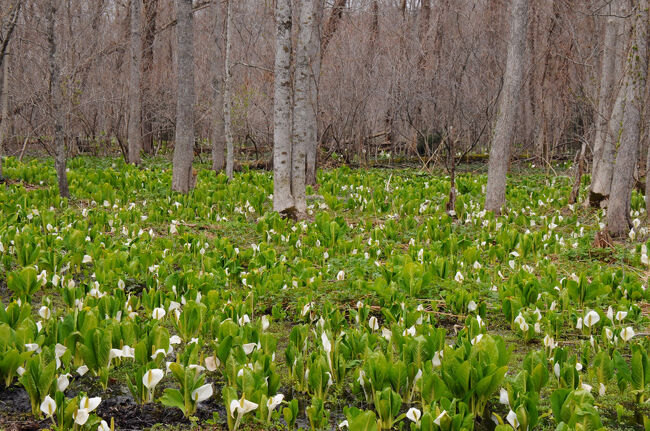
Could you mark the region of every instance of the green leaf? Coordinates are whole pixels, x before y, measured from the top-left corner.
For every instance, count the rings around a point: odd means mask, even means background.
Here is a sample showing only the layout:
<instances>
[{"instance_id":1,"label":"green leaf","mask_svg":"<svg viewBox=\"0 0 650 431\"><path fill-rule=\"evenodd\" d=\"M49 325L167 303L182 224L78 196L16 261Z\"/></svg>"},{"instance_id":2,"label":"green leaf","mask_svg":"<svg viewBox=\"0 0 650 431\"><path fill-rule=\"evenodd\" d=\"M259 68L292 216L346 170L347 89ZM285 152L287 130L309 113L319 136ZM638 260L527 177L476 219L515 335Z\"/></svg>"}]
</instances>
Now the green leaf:
<instances>
[{"instance_id":1,"label":"green leaf","mask_svg":"<svg viewBox=\"0 0 650 431\"><path fill-rule=\"evenodd\" d=\"M186 412L184 398L181 392L177 389L166 388L164 391L163 395L159 398L159 402L164 405L168 407L175 407L180 409L185 414Z\"/></svg>"}]
</instances>

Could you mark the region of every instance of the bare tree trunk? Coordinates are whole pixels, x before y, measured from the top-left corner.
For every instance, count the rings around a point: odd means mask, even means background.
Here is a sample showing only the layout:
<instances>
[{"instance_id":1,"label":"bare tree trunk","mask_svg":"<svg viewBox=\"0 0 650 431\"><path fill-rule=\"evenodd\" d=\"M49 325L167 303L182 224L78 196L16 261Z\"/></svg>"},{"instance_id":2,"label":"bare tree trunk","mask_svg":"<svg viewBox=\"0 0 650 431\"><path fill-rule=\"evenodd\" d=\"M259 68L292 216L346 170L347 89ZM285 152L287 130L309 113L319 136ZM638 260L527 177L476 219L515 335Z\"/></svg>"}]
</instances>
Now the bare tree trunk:
<instances>
[{"instance_id":1,"label":"bare tree trunk","mask_svg":"<svg viewBox=\"0 0 650 431\"><path fill-rule=\"evenodd\" d=\"M589 202L592 207L606 207L609 198L616 156L616 151L621 138L626 100L628 93L625 83L618 88L617 97L612 110L601 154L596 172L592 178L592 182L590 187Z\"/></svg>"},{"instance_id":2,"label":"bare tree trunk","mask_svg":"<svg viewBox=\"0 0 650 431\"><path fill-rule=\"evenodd\" d=\"M311 26L312 34L308 46L308 54L311 61L311 70L313 77L310 84L310 98L311 102L308 112L310 125L306 158L306 184L314 186L317 184L317 160L319 143L318 134L318 106L319 102L318 98L321 63L320 46L320 23L322 15L323 5L322 0L314 0L314 15L312 19Z\"/></svg>"},{"instance_id":3,"label":"bare tree trunk","mask_svg":"<svg viewBox=\"0 0 650 431\"><path fill-rule=\"evenodd\" d=\"M647 56L648 4L647 0L639 0L638 8L635 12L635 45L631 50L629 56L629 67L626 86L627 100L623 117L623 123L620 146L617 155L612 179L610 199L607 214L607 229L612 236L622 236L627 234L632 225L630 218L630 208L631 194L634 184L634 173L637 162L640 147L642 114L646 85L648 60Z\"/></svg>"},{"instance_id":4,"label":"bare tree trunk","mask_svg":"<svg viewBox=\"0 0 650 431\"><path fill-rule=\"evenodd\" d=\"M129 112L128 135L128 162L137 165L141 164L142 136L141 122L142 114L141 79L141 67L142 49L141 28L142 0L131 0L131 13L130 36L131 59L129 83Z\"/></svg>"},{"instance_id":5,"label":"bare tree trunk","mask_svg":"<svg viewBox=\"0 0 650 431\"><path fill-rule=\"evenodd\" d=\"M421 9L420 11L418 35L422 51L418 60L418 73L423 75L428 55L427 51L429 35L431 14L431 0L422 0Z\"/></svg>"},{"instance_id":6,"label":"bare tree trunk","mask_svg":"<svg viewBox=\"0 0 650 431\"><path fill-rule=\"evenodd\" d=\"M57 47L55 29L55 19L57 8L56 0L49 0L49 4L46 10L47 32L49 51L50 87L50 95L52 112L54 123L55 157L55 166L57 174L59 193L61 197L66 198L70 197L67 178L66 167L65 123L65 115L63 111L63 98L59 60L57 52Z\"/></svg>"},{"instance_id":7,"label":"bare tree trunk","mask_svg":"<svg viewBox=\"0 0 650 431\"><path fill-rule=\"evenodd\" d=\"M512 18L507 60L498 116L489 158L488 178L485 205L485 209L499 214L505 203L506 180L511 150L512 142L514 135L524 73L524 66L527 32L527 25L529 4L527 0L512 0Z\"/></svg>"},{"instance_id":8,"label":"bare tree trunk","mask_svg":"<svg viewBox=\"0 0 650 431\"><path fill-rule=\"evenodd\" d=\"M324 27L323 34L321 41L321 58L323 57L331 40L336 32L343 15L343 12L346 6L347 0L335 0L335 1L332 7L331 13Z\"/></svg>"},{"instance_id":9,"label":"bare tree trunk","mask_svg":"<svg viewBox=\"0 0 650 431\"><path fill-rule=\"evenodd\" d=\"M595 132L592 169L592 183L590 187L589 204L594 207L598 207L609 194L609 188L611 183L612 167L614 161L615 145L619 138L613 140L608 127L614 126L618 136L619 125L623 99L618 96L612 109L612 100L617 79L616 72L616 65L618 57L618 46L623 45L618 39L620 28L620 18L617 16L621 9L614 1L609 6L609 16L605 24L604 45L601 68L601 77L598 106L595 123ZM620 91L622 97L625 91Z\"/></svg>"},{"instance_id":10,"label":"bare tree trunk","mask_svg":"<svg viewBox=\"0 0 650 431\"><path fill-rule=\"evenodd\" d=\"M295 210L291 184L292 136L292 98L291 65L292 41L291 37L292 29L292 19L291 0L277 0L275 12L276 28L276 46L274 74L274 147L273 151L274 161L274 182L273 205L274 211L291 215Z\"/></svg>"},{"instance_id":11,"label":"bare tree trunk","mask_svg":"<svg viewBox=\"0 0 650 431\"><path fill-rule=\"evenodd\" d=\"M0 67L3 64L13 32L15 29L21 11L23 0L14 0L8 8L8 11L1 11L0 15L7 18L6 26L4 24L0 30ZM3 14L7 12L7 16Z\"/></svg>"},{"instance_id":12,"label":"bare tree trunk","mask_svg":"<svg viewBox=\"0 0 650 431\"><path fill-rule=\"evenodd\" d=\"M156 23L158 3L159 0L144 0L144 26L143 41L142 64L142 112L142 141L143 149L146 154L153 154L154 150L153 135L152 106L152 76L154 56L153 46L155 41L156 31Z\"/></svg>"},{"instance_id":13,"label":"bare tree trunk","mask_svg":"<svg viewBox=\"0 0 650 431\"><path fill-rule=\"evenodd\" d=\"M312 92L312 87L314 80L314 72L311 66L315 60L312 49L314 34L313 28L316 17L316 0L306 0L301 3L300 18L300 26L297 43L295 69L294 101L293 122L292 175L292 192L296 211L301 214L306 212L306 155L309 147L314 145L312 141L317 134L313 113Z\"/></svg>"},{"instance_id":14,"label":"bare tree trunk","mask_svg":"<svg viewBox=\"0 0 650 431\"><path fill-rule=\"evenodd\" d=\"M17 23L22 5L22 0L15 0L9 7L7 18L7 23L0 28L0 67L2 67L3 83L1 92L2 98L1 102L2 116L0 119L0 182L3 182L2 159L2 155L4 152L4 141L6 138L8 126L8 76L9 72L7 55L10 40Z\"/></svg>"},{"instance_id":15,"label":"bare tree trunk","mask_svg":"<svg viewBox=\"0 0 650 431\"><path fill-rule=\"evenodd\" d=\"M0 184L3 180L2 161L2 156L4 153L4 142L7 136L8 124L8 115L9 111L8 106L9 102L8 98L9 82L9 62L6 57L5 60L2 64L2 77L3 77L0 103L1 107L0 128Z\"/></svg>"},{"instance_id":16,"label":"bare tree trunk","mask_svg":"<svg viewBox=\"0 0 650 431\"><path fill-rule=\"evenodd\" d=\"M585 158L587 143L586 141L583 141L580 152L576 156L574 163L575 169L576 169L574 183L569 197L568 204L575 204L577 201L579 196L581 181L585 168Z\"/></svg>"},{"instance_id":17,"label":"bare tree trunk","mask_svg":"<svg viewBox=\"0 0 650 431\"><path fill-rule=\"evenodd\" d=\"M646 214L650 209L650 147L647 148L646 163L646 175L644 197L646 209ZM646 128L645 132L647 137L648 131ZM1 171L0 174L1 176Z\"/></svg>"},{"instance_id":18,"label":"bare tree trunk","mask_svg":"<svg viewBox=\"0 0 650 431\"><path fill-rule=\"evenodd\" d=\"M223 112L226 143L226 174L229 179L233 179L234 165L234 140L232 124L232 73L231 68L232 34L233 29L232 22L232 0L228 0L227 8L226 31L226 39L225 43L226 47L224 66L224 73L225 71L223 98Z\"/></svg>"},{"instance_id":19,"label":"bare tree trunk","mask_svg":"<svg viewBox=\"0 0 650 431\"><path fill-rule=\"evenodd\" d=\"M214 73L213 81L214 95L214 113L213 122L214 120L212 143L212 170L219 172L225 168L225 144L224 105L223 88L224 90L224 69L222 48L221 44L222 36L222 28L220 16L222 11L219 2L214 7L215 11L214 20L214 46L215 50L214 55L214 65L213 69Z\"/></svg>"},{"instance_id":20,"label":"bare tree trunk","mask_svg":"<svg viewBox=\"0 0 650 431\"><path fill-rule=\"evenodd\" d=\"M195 176L192 167L194 156L194 65L193 45L194 35L193 23L192 0L176 0L177 24L177 74L178 84L175 145L173 163L172 190L187 194L194 186Z\"/></svg>"}]
</instances>

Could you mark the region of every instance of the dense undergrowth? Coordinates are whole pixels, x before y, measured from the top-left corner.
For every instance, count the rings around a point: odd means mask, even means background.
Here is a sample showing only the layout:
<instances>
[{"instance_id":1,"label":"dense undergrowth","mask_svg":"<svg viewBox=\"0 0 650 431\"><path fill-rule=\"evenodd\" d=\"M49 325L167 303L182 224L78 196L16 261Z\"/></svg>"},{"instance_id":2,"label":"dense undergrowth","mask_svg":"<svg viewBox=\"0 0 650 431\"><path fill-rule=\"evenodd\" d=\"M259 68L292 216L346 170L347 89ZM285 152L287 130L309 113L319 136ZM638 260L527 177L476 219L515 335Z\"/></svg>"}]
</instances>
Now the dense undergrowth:
<instances>
[{"instance_id":1,"label":"dense undergrowth","mask_svg":"<svg viewBox=\"0 0 650 431\"><path fill-rule=\"evenodd\" d=\"M8 185L0 187L0 388L5 408L0 413L0 425L12 430L29 421L37 428L89 430L158 428L245 429L332 429L346 426L353 431L388 429L423 430L500 429L642 429L647 420L650 373L647 335L647 238L642 196L634 194L631 206L637 227L629 241L606 248L593 248L594 234L601 229L602 213L567 204L571 180L530 170L509 178L508 214L497 218L481 209L486 176L465 173L457 178L459 195L454 216L445 213L449 178L408 170L351 170L346 167L322 172L318 191L310 190L310 219L293 223L271 212L272 177L267 172L242 172L231 182L207 170L200 171L196 189L187 196L170 193L171 169L165 160L149 160L141 170L117 160L78 158L69 162L70 201L58 198L54 169L49 161L5 162Z\"/></svg>"}]
</instances>

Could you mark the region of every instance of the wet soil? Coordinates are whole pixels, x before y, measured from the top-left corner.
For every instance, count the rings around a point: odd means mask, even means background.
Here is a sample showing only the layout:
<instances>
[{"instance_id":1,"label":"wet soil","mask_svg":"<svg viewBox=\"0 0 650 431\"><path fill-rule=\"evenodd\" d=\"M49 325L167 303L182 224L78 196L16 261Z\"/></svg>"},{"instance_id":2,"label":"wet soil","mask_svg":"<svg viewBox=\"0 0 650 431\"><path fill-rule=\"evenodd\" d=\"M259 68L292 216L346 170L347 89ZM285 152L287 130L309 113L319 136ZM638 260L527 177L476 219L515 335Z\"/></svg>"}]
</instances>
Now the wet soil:
<instances>
[{"instance_id":1,"label":"wet soil","mask_svg":"<svg viewBox=\"0 0 650 431\"><path fill-rule=\"evenodd\" d=\"M138 431L148 429L158 424L168 427L190 428L191 422L185 418L181 410L174 408L168 408L156 403L141 405L137 404L130 395L114 395L109 392L115 392L110 390L103 394L91 394L91 396L101 396L102 400L95 413L108 422L113 418L115 423L115 429L123 431ZM37 420L32 416L30 403L28 394L22 387L12 386L8 388L0 388L0 430L7 431L26 431L46 429L52 426L51 419ZM206 402L199 405L195 415L201 423L212 420L216 411L219 419L216 424L216 429L228 429L225 424L226 412L222 402L214 397Z\"/></svg>"},{"instance_id":2,"label":"wet soil","mask_svg":"<svg viewBox=\"0 0 650 431\"><path fill-rule=\"evenodd\" d=\"M6 388L3 384L0 388L0 429L6 431L17 431L38 430L47 428L51 425L51 421L47 420L35 420L31 414L31 407L29 397L27 393L22 387L12 386Z\"/></svg>"}]
</instances>

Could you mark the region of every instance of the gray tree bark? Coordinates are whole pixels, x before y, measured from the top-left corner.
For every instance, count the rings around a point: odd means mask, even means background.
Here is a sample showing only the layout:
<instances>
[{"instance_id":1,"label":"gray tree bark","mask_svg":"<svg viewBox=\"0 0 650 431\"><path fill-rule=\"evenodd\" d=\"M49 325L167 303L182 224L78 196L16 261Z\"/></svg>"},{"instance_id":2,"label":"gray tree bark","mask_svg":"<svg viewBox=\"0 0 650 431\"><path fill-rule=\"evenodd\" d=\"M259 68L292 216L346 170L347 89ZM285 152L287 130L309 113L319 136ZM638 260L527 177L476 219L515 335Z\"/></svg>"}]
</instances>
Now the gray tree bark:
<instances>
[{"instance_id":1,"label":"gray tree bark","mask_svg":"<svg viewBox=\"0 0 650 431\"><path fill-rule=\"evenodd\" d=\"M4 142L7 136L8 125L9 101L8 95L9 85L9 63L6 57L5 60L2 64L2 85L0 103L1 107L0 128L0 183L3 179L2 158L4 151Z\"/></svg>"},{"instance_id":2,"label":"gray tree bark","mask_svg":"<svg viewBox=\"0 0 650 431\"><path fill-rule=\"evenodd\" d=\"M604 46L601 68L601 77L595 134L592 168L592 182L590 186L589 203L592 207L598 207L608 197L611 183L613 165L623 109L625 93L625 88L615 92L617 77L617 65L619 58L619 53L623 46L621 31L621 6L619 1L613 1L609 6L609 15L605 25ZM612 100L615 93L616 97L613 107Z\"/></svg>"},{"instance_id":3,"label":"gray tree bark","mask_svg":"<svg viewBox=\"0 0 650 431\"><path fill-rule=\"evenodd\" d=\"M317 133L313 111L314 105L312 98L313 94L314 72L312 66L315 60L312 56L313 52L314 36L313 26L316 19L316 0L306 0L301 2L300 19L300 27L297 41L294 84L293 137L292 160L292 190L295 208L298 214L306 213L306 158L308 150L313 145L313 140Z\"/></svg>"},{"instance_id":4,"label":"gray tree bark","mask_svg":"<svg viewBox=\"0 0 650 431\"><path fill-rule=\"evenodd\" d=\"M194 38L192 0L176 0L177 24L176 28L177 36L177 76L178 84L175 145L173 161L172 190L187 194L194 186L195 176L192 167L194 156L194 65L193 44Z\"/></svg>"},{"instance_id":5,"label":"gray tree bark","mask_svg":"<svg viewBox=\"0 0 650 431\"><path fill-rule=\"evenodd\" d=\"M512 0L512 17L507 59L502 92L499 107L499 111L490 152L488 168L488 178L485 205L485 209L499 214L505 203L506 179L510 157L511 148L515 130L517 113L520 105L520 92L522 88L527 35L527 25L529 4L528 0Z\"/></svg>"},{"instance_id":6,"label":"gray tree bark","mask_svg":"<svg viewBox=\"0 0 650 431\"><path fill-rule=\"evenodd\" d=\"M18 18L20 14L23 2L23 0L14 0L8 5L7 10L2 10L2 18L6 19L0 28L0 65L1 67L5 58L12 35L17 24Z\"/></svg>"},{"instance_id":7,"label":"gray tree bark","mask_svg":"<svg viewBox=\"0 0 650 431\"><path fill-rule=\"evenodd\" d=\"M612 236L622 236L628 233L632 225L630 218L630 207L631 195L634 184L634 172L638 160L640 147L642 114L646 85L648 61L647 52L648 20L648 0L639 0L638 7L635 11L634 45L630 51L626 85L627 100L623 116L621 139L612 177L610 199L607 214L607 229Z\"/></svg>"},{"instance_id":8,"label":"gray tree bark","mask_svg":"<svg viewBox=\"0 0 650 431\"><path fill-rule=\"evenodd\" d=\"M3 143L6 136L6 131L8 127L8 63L7 53L10 41L19 17L23 1L21 0L14 0L9 6L3 18L6 18L6 22L1 23L0 32L0 65L3 71L2 102L2 118L0 118L0 183L3 179L2 168L2 155L4 151Z\"/></svg>"},{"instance_id":9,"label":"gray tree bark","mask_svg":"<svg viewBox=\"0 0 650 431\"><path fill-rule=\"evenodd\" d=\"M137 165L141 164L142 138L142 129L141 125L142 115L141 73L142 53L142 41L141 37L142 15L142 0L131 0L130 46L131 56L129 83L129 107L128 140L128 162Z\"/></svg>"},{"instance_id":10,"label":"gray tree bark","mask_svg":"<svg viewBox=\"0 0 650 431\"><path fill-rule=\"evenodd\" d=\"M232 34L233 29L232 20L232 1L228 0L227 8L226 27L226 32L224 70L225 75L224 80L223 103L223 110L224 124L226 143L226 174L229 179L233 179L234 165L234 139L232 127L232 73L231 68Z\"/></svg>"},{"instance_id":11,"label":"gray tree bark","mask_svg":"<svg viewBox=\"0 0 650 431\"><path fill-rule=\"evenodd\" d=\"M331 13L324 27L323 34L321 41L321 58L327 50L329 44L337 30L340 22L342 19L344 9L346 8L347 0L335 0L332 6Z\"/></svg>"},{"instance_id":12,"label":"gray tree bark","mask_svg":"<svg viewBox=\"0 0 650 431\"><path fill-rule=\"evenodd\" d=\"M144 0L144 7L143 51L142 56L142 125L142 140L144 153L153 154L154 150L153 133L152 92L152 75L154 56L153 46L155 41L156 33L156 22L159 0Z\"/></svg>"},{"instance_id":13,"label":"gray tree bark","mask_svg":"<svg viewBox=\"0 0 650 431\"><path fill-rule=\"evenodd\" d=\"M276 45L274 75L274 147L273 151L274 163L274 180L273 209L277 212L292 215L295 211L292 189L292 92L291 72L292 42L291 36L292 30L292 15L291 0L277 0L275 11L276 33Z\"/></svg>"},{"instance_id":14,"label":"gray tree bark","mask_svg":"<svg viewBox=\"0 0 650 431\"><path fill-rule=\"evenodd\" d=\"M66 168L65 120L65 114L63 111L63 96L59 60L57 50L57 45L55 28L57 5L58 0L50 0L46 10L47 36L49 51L50 91L50 101L54 124L55 164L57 175L59 193L62 198L70 198Z\"/></svg>"},{"instance_id":15,"label":"gray tree bark","mask_svg":"<svg viewBox=\"0 0 650 431\"><path fill-rule=\"evenodd\" d=\"M310 84L310 106L308 110L309 133L306 157L306 184L313 186L317 184L317 162L319 142L318 133L319 79L320 81L321 60L320 49L321 45L320 38L320 25L323 9L323 4L322 0L315 0L313 16L310 25L312 33L307 48L313 77Z\"/></svg>"},{"instance_id":16,"label":"gray tree bark","mask_svg":"<svg viewBox=\"0 0 650 431\"><path fill-rule=\"evenodd\" d=\"M214 7L215 12L214 19L214 35L213 39L214 43L214 65L213 69L214 73L213 81L214 97L214 124L212 132L212 170L219 172L225 168L225 137L224 112L223 108L224 104L223 92L224 82L224 67L223 60L222 41L221 6L218 2Z\"/></svg>"},{"instance_id":17,"label":"gray tree bark","mask_svg":"<svg viewBox=\"0 0 650 431\"><path fill-rule=\"evenodd\" d=\"M589 202L592 207L603 207L607 206L609 196L611 187L617 148L620 141L623 125L623 121L627 98L629 95L625 82L618 88L616 100L612 109L603 143L602 152L599 159L597 169L592 178L592 182L590 187Z\"/></svg>"}]
</instances>

